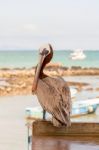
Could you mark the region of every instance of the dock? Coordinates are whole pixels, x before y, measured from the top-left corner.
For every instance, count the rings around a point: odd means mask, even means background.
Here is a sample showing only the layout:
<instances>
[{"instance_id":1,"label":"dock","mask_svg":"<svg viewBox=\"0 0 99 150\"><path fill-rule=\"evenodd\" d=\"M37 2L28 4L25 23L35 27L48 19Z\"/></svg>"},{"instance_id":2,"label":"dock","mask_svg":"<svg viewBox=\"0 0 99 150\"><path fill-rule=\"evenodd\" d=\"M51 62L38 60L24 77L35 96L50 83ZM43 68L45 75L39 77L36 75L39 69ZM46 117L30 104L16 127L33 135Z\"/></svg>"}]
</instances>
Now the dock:
<instances>
[{"instance_id":1,"label":"dock","mask_svg":"<svg viewBox=\"0 0 99 150\"><path fill-rule=\"evenodd\" d=\"M75 123L77 122L71 124L71 126L66 128L67 127L63 127L59 128L54 126L53 125L50 121L35 121L33 124L32 128L32 132L33 136L67 136L65 137L70 136L86 136L99 137L99 123L77 123L79 122Z\"/></svg>"},{"instance_id":2,"label":"dock","mask_svg":"<svg viewBox=\"0 0 99 150\"><path fill-rule=\"evenodd\" d=\"M99 123L79 123L73 122L70 127L67 128L65 127L58 128L54 126L53 125L50 121L46 121L38 120L36 121L34 121L32 125L32 144L31 146L32 150L80 150L99 150Z\"/></svg>"}]
</instances>

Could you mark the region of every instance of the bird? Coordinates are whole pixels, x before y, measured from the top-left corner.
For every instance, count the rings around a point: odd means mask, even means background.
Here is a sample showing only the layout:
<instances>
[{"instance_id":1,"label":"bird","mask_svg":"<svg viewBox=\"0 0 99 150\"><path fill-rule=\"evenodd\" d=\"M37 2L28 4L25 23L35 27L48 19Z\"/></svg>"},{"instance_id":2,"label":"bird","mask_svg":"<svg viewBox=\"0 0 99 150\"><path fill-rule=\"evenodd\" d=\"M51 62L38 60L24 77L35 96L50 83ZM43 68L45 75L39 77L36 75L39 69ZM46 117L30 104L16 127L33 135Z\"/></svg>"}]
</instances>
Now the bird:
<instances>
[{"instance_id":1,"label":"bird","mask_svg":"<svg viewBox=\"0 0 99 150\"><path fill-rule=\"evenodd\" d=\"M53 126L60 127L64 126L69 127L71 124L70 118L71 108L71 98L70 89L66 82L63 78L56 76L58 77L54 77L48 76L48 75L44 73L44 69L47 63L48 64L50 62L53 56L53 49L50 43L47 44L43 45L39 50L39 61L36 67L35 74L32 86L32 93L36 95L41 106L42 106L43 110L43 117L44 121L46 119L45 114L46 116L46 111L52 115L52 120Z\"/></svg>"}]
</instances>

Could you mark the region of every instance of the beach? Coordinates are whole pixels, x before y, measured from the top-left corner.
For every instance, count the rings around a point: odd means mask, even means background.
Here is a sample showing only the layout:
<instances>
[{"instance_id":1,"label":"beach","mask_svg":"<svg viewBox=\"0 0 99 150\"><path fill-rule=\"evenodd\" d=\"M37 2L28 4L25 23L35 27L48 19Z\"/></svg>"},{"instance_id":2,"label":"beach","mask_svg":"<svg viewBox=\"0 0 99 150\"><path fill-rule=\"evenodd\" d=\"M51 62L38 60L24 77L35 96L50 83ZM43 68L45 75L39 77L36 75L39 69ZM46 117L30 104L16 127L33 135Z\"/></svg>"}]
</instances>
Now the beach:
<instances>
[{"instance_id":1,"label":"beach","mask_svg":"<svg viewBox=\"0 0 99 150\"><path fill-rule=\"evenodd\" d=\"M32 85L35 72L35 66L34 68L26 69L19 69L21 68L13 69L1 69L0 72L0 94L1 96L16 95L26 95L31 94ZM98 78L99 78L99 69L97 68L88 68L74 67L70 68L64 67L59 64L51 64L46 67L44 71L48 76L57 77L57 76L62 77L67 77L67 78L71 76L72 77L76 77L76 76L80 77L82 76L86 78L86 76L88 77L89 75L89 78L92 77L94 81L94 77L91 76L94 76ZM86 86L87 87L86 90L88 91L92 91L94 90L93 87L90 86L90 84L83 80L83 83L78 77L78 81L67 81L68 85L71 86L75 86L79 92L82 88ZM99 86L97 85L95 90L96 90L97 93L99 90Z\"/></svg>"},{"instance_id":2,"label":"beach","mask_svg":"<svg viewBox=\"0 0 99 150\"><path fill-rule=\"evenodd\" d=\"M37 64L39 59L38 56L38 52L37 50L31 51L27 50L19 51L8 51L4 50L6 51L0 51L0 96L20 95L26 95L31 94L31 90L34 76L35 72L35 67ZM56 50L58 51L54 51L54 56L50 64L48 64L44 70L45 74L46 74L53 77L57 76L61 77L78 76L78 77L82 76L85 78L89 76L89 78L88 79L93 76L99 76L99 61L98 57L99 55L99 51L94 51L96 50L90 51L91 50L84 51L86 58L82 60L74 60L70 59L70 56L72 52L71 50ZM96 87L96 89L93 89L93 87L89 85L84 81L83 80L83 84L80 79L76 82L75 79L71 84L71 81L68 82L68 85L76 87L78 91L81 91L82 88L86 86L87 91L93 91L98 92L99 90L99 86ZM95 80L93 77L92 81Z\"/></svg>"}]
</instances>

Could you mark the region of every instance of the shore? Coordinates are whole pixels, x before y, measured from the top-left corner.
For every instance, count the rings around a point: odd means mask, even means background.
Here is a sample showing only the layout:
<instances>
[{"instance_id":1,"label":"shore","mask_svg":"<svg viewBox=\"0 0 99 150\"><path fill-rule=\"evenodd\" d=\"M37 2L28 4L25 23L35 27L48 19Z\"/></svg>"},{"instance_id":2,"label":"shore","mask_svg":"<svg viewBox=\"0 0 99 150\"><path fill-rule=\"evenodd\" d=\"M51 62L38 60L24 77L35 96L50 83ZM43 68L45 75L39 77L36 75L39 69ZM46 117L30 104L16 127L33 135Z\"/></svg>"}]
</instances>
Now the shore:
<instances>
[{"instance_id":1,"label":"shore","mask_svg":"<svg viewBox=\"0 0 99 150\"><path fill-rule=\"evenodd\" d=\"M0 69L0 96L17 95L26 95L31 94L31 90L34 76L35 72L35 67L29 69L23 68L17 68L13 69L5 68ZM44 71L45 73L46 74L50 76L82 76L88 76L99 75L99 68L90 68L72 67L70 68L64 67L60 64L51 64L47 66ZM79 92L84 86L88 86L88 84L87 83L75 82L68 82L69 87L70 86L75 86ZM88 90L92 90L92 88L88 88ZM98 91L99 91L99 88L95 89Z\"/></svg>"}]
</instances>

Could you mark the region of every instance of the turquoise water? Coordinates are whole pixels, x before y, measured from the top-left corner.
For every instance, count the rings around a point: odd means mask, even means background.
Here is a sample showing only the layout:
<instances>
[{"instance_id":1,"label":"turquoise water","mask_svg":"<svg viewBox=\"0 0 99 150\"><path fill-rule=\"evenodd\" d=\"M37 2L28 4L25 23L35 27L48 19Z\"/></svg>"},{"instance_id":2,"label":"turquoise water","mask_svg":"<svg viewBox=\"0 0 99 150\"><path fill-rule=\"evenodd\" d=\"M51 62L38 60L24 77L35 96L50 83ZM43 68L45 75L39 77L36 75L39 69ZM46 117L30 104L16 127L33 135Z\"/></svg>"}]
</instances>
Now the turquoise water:
<instances>
[{"instance_id":1,"label":"turquoise water","mask_svg":"<svg viewBox=\"0 0 99 150\"><path fill-rule=\"evenodd\" d=\"M3 67L12 68L17 68L15 67L21 68L23 67L30 68L36 65L38 61L38 51L30 51L26 50L28 51L0 51L0 68L5 68ZM84 51L84 52L87 57L83 60L71 60L69 56L70 56L71 51L61 50L59 51L54 51L54 58L53 56L52 62L61 62L64 66L69 67L73 66L90 67L94 67L99 68L99 51Z\"/></svg>"}]
</instances>

